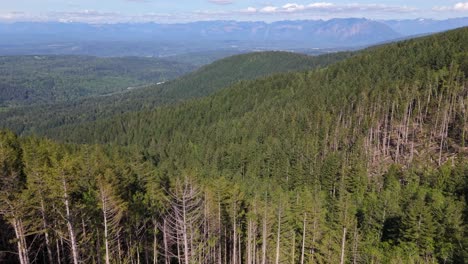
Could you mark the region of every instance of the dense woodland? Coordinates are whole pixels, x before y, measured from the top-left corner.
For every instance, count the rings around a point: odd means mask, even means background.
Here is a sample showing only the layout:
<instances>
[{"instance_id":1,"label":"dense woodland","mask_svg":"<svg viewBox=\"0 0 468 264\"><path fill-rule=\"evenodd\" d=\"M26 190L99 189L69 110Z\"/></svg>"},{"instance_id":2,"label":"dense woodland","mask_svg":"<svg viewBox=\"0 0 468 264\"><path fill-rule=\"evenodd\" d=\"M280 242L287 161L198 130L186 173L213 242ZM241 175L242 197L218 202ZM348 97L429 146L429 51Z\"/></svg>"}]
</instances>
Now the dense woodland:
<instances>
[{"instance_id":1,"label":"dense woodland","mask_svg":"<svg viewBox=\"0 0 468 264\"><path fill-rule=\"evenodd\" d=\"M74 101L81 98L125 91L127 88L156 83L173 79L193 70L195 67L187 63L181 63L162 59L129 57L125 58L101 58L86 56L5 56L0 58L0 107L36 104L56 103L66 101Z\"/></svg>"},{"instance_id":2,"label":"dense woodland","mask_svg":"<svg viewBox=\"0 0 468 264\"><path fill-rule=\"evenodd\" d=\"M10 132L0 132L0 233L0 260L25 263L248 263L468 263L468 80L468 27L442 34L371 48L330 66L299 73L282 73L255 80L239 82L210 96L155 109L117 115L83 123L75 123L46 130L47 139L17 136Z\"/></svg>"},{"instance_id":3,"label":"dense woodland","mask_svg":"<svg viewBox=\"0 0 468 264\"><path fill-rule=\"evenodd\" d=\"M230 57L211 64L175 80L162 84L139 88L126 92L103 97L94 97L83 100L76 100L69 102L36 106L29 106L6 109L0 112L0 126L9 128L19 134L35 134L44 135L48 130L66 125L75 124L110 117L124 112L139 111L146 109L152 109L157 106L176 103L190 98L206 96L242 80L249 80L279 72L298 71L303 71L325 66L351 56L351 53L339 53L320 56L315 57L286 52L260 52Z\"/></svg>"}]
</instances>

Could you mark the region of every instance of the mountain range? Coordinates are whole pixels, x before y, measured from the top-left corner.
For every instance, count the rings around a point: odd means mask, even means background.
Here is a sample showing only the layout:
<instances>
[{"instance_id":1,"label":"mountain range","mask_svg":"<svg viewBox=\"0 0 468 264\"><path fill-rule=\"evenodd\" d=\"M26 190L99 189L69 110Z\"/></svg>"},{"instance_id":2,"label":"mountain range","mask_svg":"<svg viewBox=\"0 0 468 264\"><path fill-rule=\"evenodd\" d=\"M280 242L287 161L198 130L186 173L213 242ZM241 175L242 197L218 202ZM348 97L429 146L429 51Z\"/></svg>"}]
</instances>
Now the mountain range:
<instances>
[{"instance_id":1,"label":"mountain range","mask_svg":"<svg viewBox=\"0 0 468 264\"><path fill-rule=\"evenodd\" d=\"M468 18L462 18L442 20L423 19L405 20L373 20L362 18L350 18L346 19L314 20L280 21L271 23L261 22L217 21L208 21L174 24L143 23L137 24L95 24L50 22L46 23L33 22L7 23L0 24L0 54L4 55L21 54L82 54L102 56L126 56L130 55L145 56L167 56L195 52L214 50L234 50L239 51L266 50L284 50L323 49L328 48L349 49L355 47L361 47L411 36L443 31L468 25Z\"/></svg>"}]
</instances>

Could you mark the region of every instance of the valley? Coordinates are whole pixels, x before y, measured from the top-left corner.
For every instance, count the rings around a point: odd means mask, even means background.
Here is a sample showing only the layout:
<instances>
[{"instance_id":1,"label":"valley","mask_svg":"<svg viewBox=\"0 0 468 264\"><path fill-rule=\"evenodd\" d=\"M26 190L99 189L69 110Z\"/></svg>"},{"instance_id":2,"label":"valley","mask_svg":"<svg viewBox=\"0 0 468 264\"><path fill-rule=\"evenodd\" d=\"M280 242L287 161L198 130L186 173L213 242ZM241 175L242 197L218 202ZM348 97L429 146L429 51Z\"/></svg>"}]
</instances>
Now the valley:
<instances>
[{"instance_id":1,"label":"valley","mask_svg":"<svg viewBox=\"0 0 468 264\"><path fill-rule=\"evenodd\" d=\"M340 53L324 55L316 57L284 52L264 52L229 57L205 66L193 72L171 81L158 85L150 85L138 89L128 90L103 97L95 97L67 102L37 106L28 106L12 108L0 114L0 124L18 133L26 134L30 133L43 134L48 130L66 125L75 124L107 117L123 113L148 109L167 104L173 104L185 100L209 95L216 91L227 87L239 81L253 79L279 72L298 71L324 66L348 57L353 53Z\"/></svg>"},{"instance_id":2,"label":"valley","mask_svg":"<svg viewBox=\"0 0 468 264\"><path fill-rule=\"evenodd\" d=\"M166 60L130 57L124 58L100 58L84 56L6 56L0 58L0 102L0 106L17 106L72 102L88 97L124 91L129 86L136 86L170 80L180 76L193 70L196 66Z\"/></svg>"}]
</instances>

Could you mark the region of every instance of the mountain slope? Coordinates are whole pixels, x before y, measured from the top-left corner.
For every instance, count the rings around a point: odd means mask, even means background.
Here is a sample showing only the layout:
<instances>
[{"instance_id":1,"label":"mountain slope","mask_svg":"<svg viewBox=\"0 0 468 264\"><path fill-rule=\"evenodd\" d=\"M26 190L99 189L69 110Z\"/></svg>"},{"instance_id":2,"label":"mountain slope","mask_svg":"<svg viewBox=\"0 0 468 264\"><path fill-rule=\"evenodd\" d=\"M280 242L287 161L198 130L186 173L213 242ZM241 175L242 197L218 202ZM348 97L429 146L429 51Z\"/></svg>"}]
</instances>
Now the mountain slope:
<instances>
[{"instance_id":1,"label":"mountain slope","mask_svg":"<svg viewBox=\"0 0 468 264\"><path fill-rule=\"evenodd\" d=\"M174 103L191 98L205 96L218 90L242 80L253 79L278 72L301 71L318 67L322 67L352 55L351 53L339 53L313 57L299 54L283 52L263 52L234 56L216 62L178 79L161 84L132 90L127 92L113 95L88 99L74 102L48 105L7 109L0 113L0 126L9 128L19 133L43 133L48 129L65 125L98 119L125 112L153 108L160 105Z\"/></svg>"},{"instance_id":2,"label":"mountain slope","mask_svg":"<svg viewBox=\"0 0 468 264\"><path fill-rule=\"evenodd\" d=\"M138 86L170 80L182 75L196 68L189 64L178 63L166 60L159 59L130 57L124 58L100 58L84 56L9 56L0 58L0 106L23 105L54 103L66 101L73 101L87 97L125 91L129 87Z\"/></svg>"},{"instance_id":3,"label":"mountain slope","mask_svg":"<svg viewBox=\"0 0 468 264\"><path fill-rule=\"evenodd\" d=\"M208 98L189 102L182 105L137 113L132 113L113 118L51 131L48 135L54 138L75 142L92 142L148 145L153 141L169 143L172 139L169 135L177 136L182 142L189 141L216 146L229 144L240 136L229 131L242 131L246 128L256 128L242 136L243 140L253 140L257 137L268 138L303 137L302 130L314 138L322 134L319 144L337 150L354 142L370 144L366 149L375 147L376 155L399 162L407 159L407 155L415 155L416 148L421 148L418 153L435 154L421 149L430 146L431 150L438 149L441 156L432 160L436 163L440 163L454 153L465 152L467 144L466 105L466 82L464 78L468 73L468 54L466 45L468 38L468 27L444 34L373 48L332 66L307 73L282 74L255 81L239 83ZM216 140L220 135L232 135L233 139L222 137ZM218 149L211 149L215 154Z\"/></svg>"},{"instance_id":4,"label":"mountain slope","mask_svg":"<svg viewBox=\"0 0 468 264\"><path fill-rule=\"evenodd\" d=\"M110 143L105 145L58 144L50 140L32 137L18 138L10 132L0 132L0 196L1 260L13 262L21 256L35 255L41 264L50 258L70 255L75 248L59 242L70 237L80 238L75 244L78 258L97 263L106 257L117 257L124 261L182 262L182 255L187 263L225 263L248 263L255 259L268 263L465 263L468 256L468 157L467 153L468 111L468 28L428 37L372 48L328 67L297 73L282 73L256 80L239 82L210 96L167 107L121 115L106 119L49 131L49 135L64 141ZM104 254L103 242L108 242L109 250Z\"/></svg>"},{"instance_id":5,"label":"mountain slope","mask_svg":"<svg viewBox=\"0 0 468 264\"><path fill-rule=\"evenodd\" d=\"M316 38L329 38L333 41L343 43L342 45L345 46L352 42L355 45L368 45L369 42L376 43L387 40L395 39L402 36L398 33L388 26L382 23L365 19L331 19L333 20L326 21L323 26L315 30L314 34ZM330 43L327 43L330 47L334 46Z\"/></svg>"},{"instance_id":6,"label":"mountain slope","mask_svg":"<svg viewBox=\"0 0 468 264\"><path fill-rule=\"evenodd\" d=\"M182 98L196 97L210 94L217 90L231 85L241 80L250 80L280 72L288 72L303 71L325 66L351 55L347 53L343 53L324 55L316 57L293 53L285 52L260 52L234 56L217 61L198 70L180 78L173 82L169 82L164 88L166 96ZM147 92L143 89L137 92Z\"/></svg>"},{"instance_id":7,"label":"mountain slope","mask_svg":"<svg viewBox=\"0 0 468 264\"><path fill-rule=\"evenodd\" d=\"M265 227L278 237L267 242L276 245L278 240L284 249L300 244L287 239L292 234L299 238L302 232L294 231L310 218L317 220L309 228L309 238L320 233L318 241L310 243L318 250L309 258L338 263L342 243L356 251L345 251L346 260L359 259L365 262L394 263L462 263L466 259L468 239L467 226L468 118L468 28L373 48L329 67L308 72L279 74L258 80L242 82L208 97L169 107L118 116L108 119L48 131L48 136L62 141L80 143L103 143L137 149L144 160L156 167L162 176L170 179L176 175L196 175L203 182L218 187L219 182L230 181L246 186L248 215L254 215L258 225L272 221L276 224ZM315 193L314 199L302 207L295 202L305 197L298 191L305 189ZM271 213L258 210L259 201L269 201L270 195L279 199L271 203L274 208ZM298 255L287 250L279 255L288 260ZM233 199L240 199L245 193L234 189ZM274 260L273 247L266 253ZM239 229L250 233L245 225Z\"/></svg>"},{"instance_id":8,"label":"mountain slope","mask_svg":"<svg viewBox=\"0 0 468 264\"><path fill-rule=\"evenodd\" d=\"M419 19L397 20L387 20L382 22L387 25L395 31L406 36L415 35L425 34L444 31L462 27L468 26L468 18L466 17L464 18L455 18L443 20L425 19Z\"/></svg>"}]
</instances>

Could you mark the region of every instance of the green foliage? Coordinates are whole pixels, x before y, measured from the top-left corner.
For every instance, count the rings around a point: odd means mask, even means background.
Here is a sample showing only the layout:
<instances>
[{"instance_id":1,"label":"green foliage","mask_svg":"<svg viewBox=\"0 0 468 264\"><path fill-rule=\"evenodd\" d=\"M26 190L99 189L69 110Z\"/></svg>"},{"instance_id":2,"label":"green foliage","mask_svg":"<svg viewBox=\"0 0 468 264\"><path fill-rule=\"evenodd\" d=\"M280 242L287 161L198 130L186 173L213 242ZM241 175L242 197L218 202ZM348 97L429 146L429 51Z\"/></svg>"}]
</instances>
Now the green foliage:
<instances>
[{"instance_id":1,"label":"green foliage","mask_svg":"<svg viewBox=\"0 0 468 264\"><path fill-rule=\"evenodd\" d=\"M0 102L0 106L15 106L73 101L86 97L111 94L125 91L129 88L170 80L175 78L194 69L191 65L159 59L130 57L122 58L100 58L84 56L9 56L0 58Z\"/></svg>"},{"instance_id":2,"label":"green foliage","mask_svg":"<svg viewBox=\"0 0 468 264\"><path fill-rule=\"evenodd\" d=\"M0 133L0 191L0 192L7 197L13 194L21 188L25 184L24 179L22 159L22 152L17 136L10 132L2 131Z\"/></svg>"},{"instance_id":3,"label":"green foliage","mask_svg":"<svg viewBox=\"0 0 468 264\"><path fill-rule=\"evenodd\" d=\"M6 109L4 112L0 111L0 125L21 134L43 134L49 129L71 124L75 124L110 117L121 113L149 109L166 104L172 104L195 97L205 96L243 80L253 79L278 72L299 71L310 69L327 65L350 56L352 53L339 53L313 57L299 54L282 52L260 52L230 57L216 62L178 79L161 84L131 90L124 93L117 93L112 95L94 97L81 100L74 100L67 102L37 106L29 106ZM134 67L136 72L140 68L143 74L146 69L152 69L144 65ZM120 87L126 90L128 86Z\"/></svg>"},{"instance_id":4,"label":"green foliage","mask_svg":"<svg viewBox=\"0 0 468 264\"><path fill-rule=\"evenodd\" d=\"M19 161L14 171L24 170L27 184L12 199L29 210L16 210L15 214L27 220L26 244L36 253L46 255L44 243L37 242L49 231L53 243L68 239L67 229L75 228L80 253L85 262L97 263L104 257L105 225L102 202L97 194L107 193L110 201L115 201L117 220L113 222L114 257L126 261L148 261L153 257L156 263L176 262L188 256L193 263L244 263L253 257L259 261L297 263L304 257L304 263L339 263L342 255L346 263L466 263L468 211L468 161L462 135L467 128L460 118L467 110L466 62L468 32L466 28L437 35L369 49L328 67L299 73L282 73L256 80L237 82L230 87L205 98L191 100L177 105L119 115L80 124L73 124L45 131L48 136L71 145L27 138L17 138L10 133L4 133L0 142L9 142L4 160ZM70 215L63 218L65 210L65 191L69 191ZM45 221L41 217L40 193L46 202ZM70 256L70 247L59 245L60 251ZM14 239L15 234L8 232L6 236ZM7 221L0 221L0 225L9 226ZM30 183L41 182L47 183L38 186Z\"/></svg>"}]
</instances>

